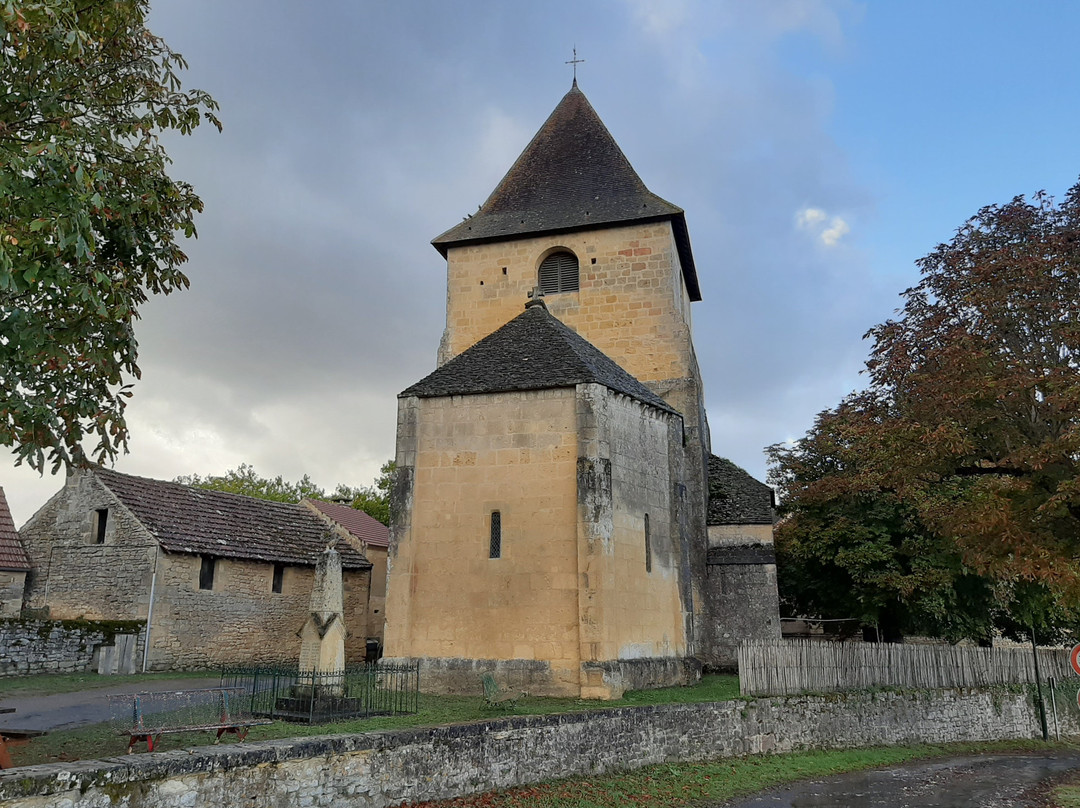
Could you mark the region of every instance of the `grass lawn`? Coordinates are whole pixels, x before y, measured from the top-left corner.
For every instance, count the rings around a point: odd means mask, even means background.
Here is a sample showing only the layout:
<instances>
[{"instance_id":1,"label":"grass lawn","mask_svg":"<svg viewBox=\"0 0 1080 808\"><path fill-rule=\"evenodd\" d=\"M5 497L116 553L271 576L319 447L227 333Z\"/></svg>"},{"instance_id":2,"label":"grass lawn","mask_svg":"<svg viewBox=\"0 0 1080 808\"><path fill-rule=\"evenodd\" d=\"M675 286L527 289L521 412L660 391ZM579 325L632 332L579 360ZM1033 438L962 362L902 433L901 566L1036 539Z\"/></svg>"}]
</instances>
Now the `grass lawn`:
<instances>
[{"instance_id":1,"label":"grass lawn","mask_svg":"<svg viewBox=\"0 0 1080 808\"><path fill-rule=\"evenodd\" d=\"M353 720L333 724L307 725L280 722L252 728L247 740L258 740L438 725L493 718L508 715L541 715L654 704L721 701L739 698L738 678L734 676L709 675L693 686L627 692L622 700L606 701L531 697L519 700L514 708L488 708L480 696L451 696L419 695L419 712L409 715L387 716ZM127 737L118 735L107 725L92 725L71 730L53 732L12 749L13 761L17 767L50 762L109 757L126 753ZM211 744L213 733L180 733L162 736L160 749L166 750ZM100 687L133 677L100 677L86 673ZM38 680L76 679L79 675L70 677L29 677ZM226 736L221 743L237 742L232 736ZM40 685L60 687L61 682ZM19 695L30 695L30 691L21 691ZM66 692L62 690L43 691L32 692ZM70 686L67 690L84 688ZM0 696L10 694L0 690Z\"/></svg>"},{"instance_id":2,"label":"grass lawn","mask_svg":"<svg viewBox=\"0 0 1080 808\"><path fill-rule=\"evenodd\" d=\"M668 764L647 767L633 772L550 782L449 800L416 804L425 808L619 808L636 805L652 808L681 808L719 803L799 780L903 763L927 758L988 752L1044 750L1048 748L1074 748L1032 741L994 743L935 745L810 752L723 759L704 763ZM1080 808L1080 803L1061 802L1054 808Z\"/></svg>"}]
</instances>

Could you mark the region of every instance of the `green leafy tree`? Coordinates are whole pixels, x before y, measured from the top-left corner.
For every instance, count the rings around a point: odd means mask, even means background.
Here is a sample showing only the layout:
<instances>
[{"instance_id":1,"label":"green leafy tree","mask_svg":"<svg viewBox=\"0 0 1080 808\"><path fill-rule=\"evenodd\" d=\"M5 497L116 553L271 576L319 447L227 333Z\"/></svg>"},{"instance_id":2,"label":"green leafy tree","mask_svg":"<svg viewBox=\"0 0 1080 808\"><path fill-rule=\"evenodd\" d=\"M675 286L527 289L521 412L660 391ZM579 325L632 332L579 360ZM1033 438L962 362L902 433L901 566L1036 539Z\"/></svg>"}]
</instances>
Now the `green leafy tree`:
<instances>
[{"instance_id":1,"label":"green leafy tree","mask_svg":"<svg viewBox=\"0 0 1080 808\"><path fill-rule=\"evenodd\" d=\"M771 446L772 481L780 489L782 520L776 530L778 582L785 611L792 615L834 618L854 618L877 628L882 639L896 641L909 634L982 640L992 636L996 601L991 583L965 566L956 545L926 530L915 509L890 492L868 484L861 473L858 445L847 440L845 404L820 415L808 435L791 446Z\"/></svg>"},{"instance_id":2,"label":"green leafy tree","mask_svg":"<svg viewBox=\"0 0 1080 808\"><path fill-rule=\"evenodd\" d=\"M214 100L202 91L182 91L178 75L186 62L146 28L147 0L0 0L0 356L3 400L0 404L0 444L12 447L17 459L38 470L85 462L84 440L97 441L88 453L98 461L111 460L128 446L124 411L132 380L140 377L133 325L147 296L187 288L189 281L178 267L186 260L176 235L195 236L194 217L203 204L188 184L171 179L165 171L170 161L158 137L166 129L188 134L205 119L220 128Z\"/></svg>"},{"instance_id":3,"label":"green leafy tree","mask_svg":"<svg viewBox=\"0 0 1080 808\"><path fill-rule=\"evenodd\" d=\"M379 475L372 486L359 487L351 488L340 484L333 494L333 499L350 499L352 507L365 512L383 524L388 526L390 519L390 496L396 464L393 460L389 460L381 466Z\"/></svg>"},{"instance_id":4,"label":"green leafy tree","mask_svg":"<svg viewBox=\"0 0 1080 808\"><path fill-rule=\"evenodd\" d=\"M780 531L780 542L816 542L813 520L837 527L844 514L857 525L844 540L838 530L832 535L852 558L869 552L867 534L882 507L904 518L899 525L876 524L894 552L930 558L935 569L957 571L952 585L974 574L1000 610L1061 627L1072 620L1080 591L1080 183L1068 191L1061 205L1044 193L984 208L920 263L922 282L905 292L900 315L868 332L875 343L868 363L869 387L820 417L812 432L792 449L775 448L773 457L792 518ZM917 552L902 551L919 543L930 544ZM856 506L874 504L866 514Z\"/></svg>"},{"instance_id":5,"label":"green leafy tree","mask_svg":"<svg viewBox=\"0 0 1080 808\"><path fill-rule=\"evenodd\" d=\"M315 484L306 474L295 482L286 481L281 475L273 478L261 477L250 464L241 464L238 468L228 470L222 475L209 475L204 477L197 474L177 477L174 482L205 489L225 492L280 502L297 503L305 498L326 499L325 491Z\"/></svg>"}]
</instances>

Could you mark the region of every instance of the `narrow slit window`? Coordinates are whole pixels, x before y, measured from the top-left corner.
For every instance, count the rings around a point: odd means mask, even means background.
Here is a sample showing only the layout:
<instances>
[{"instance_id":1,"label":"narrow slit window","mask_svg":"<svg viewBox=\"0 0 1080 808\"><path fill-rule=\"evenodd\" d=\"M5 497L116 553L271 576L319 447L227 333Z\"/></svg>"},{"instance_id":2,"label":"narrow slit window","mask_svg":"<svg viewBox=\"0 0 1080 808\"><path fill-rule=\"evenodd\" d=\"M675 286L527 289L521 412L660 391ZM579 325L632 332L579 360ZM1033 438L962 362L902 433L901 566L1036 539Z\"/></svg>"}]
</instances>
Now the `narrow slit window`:
<instances>
[{"instance_id":1,"label":"narrow slit window","mask_svg":"<svg viewBox=\"0 0 1080 808\"><path fill-rule=\"evenodd\" d=\"M284 564L275 564L273 569L272 586L272 593L282 593L283 589Z\"/></svg>"},{"instance_id":2,"label":"narrow slit window","mask_svg":"<svg viewBox=\"0 0 1080 808\"><path fill-rule=\"evenodd\" d=\"M202 556L201 561L199 581L199 589L204 590L212 590L214 583L216 559L208 556Z\"/></svg>"},{"instance_id":3,"label":"narrow slit window","mask_svg":"<svg viewBox=\"0 0 1080 808\"><path fill-rule=\"evenodd\" d=\"M501 558L501 546L502 542L501 529L501 512L492 510L490 518L489 558L494 559Z\"/></svg>"},{"instance_id":4,"label":"narrow slit window","mask_svg":"<svg viewBox=\"0 0 1080 808\"><path fill-rule=\"evenodd\" d=\"M644 536L645 558L645 566L647 574L652 572L652 553L651 544L650 521L648 513L644 514Z\"/></svg>"},{"instance_id":5,"label":"narrow slit window","mask_svg":"<svg viewBox=\"0 0 1080 808\"><path fill-rule=\"evenodd\" d=\"M577 258L570 252L563 251L550 254L540 265L538 276L538 284L543 294L554 294L579 290L579 268Z\"/></svg>"},{"instance_id":6,"label":"narrow slit window","mask_svg":"<svg viewBox=\"0 0 1080 808\"><path fill-rule=\"evenodd\" d=\"M95 543L100 544L105 544L106 531L108 519L108 508L104 509L98 509L95 511L94 526L94 533Z\"/></svg>"}]
</instances>

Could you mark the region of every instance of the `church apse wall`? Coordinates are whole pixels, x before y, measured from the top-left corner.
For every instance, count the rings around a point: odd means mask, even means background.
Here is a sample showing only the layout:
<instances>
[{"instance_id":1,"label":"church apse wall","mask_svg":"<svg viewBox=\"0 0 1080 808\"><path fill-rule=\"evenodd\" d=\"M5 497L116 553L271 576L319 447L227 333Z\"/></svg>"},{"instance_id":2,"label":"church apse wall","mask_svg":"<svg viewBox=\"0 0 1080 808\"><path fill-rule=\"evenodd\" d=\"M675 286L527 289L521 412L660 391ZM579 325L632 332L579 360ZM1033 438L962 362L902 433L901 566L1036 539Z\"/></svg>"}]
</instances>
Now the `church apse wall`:
<instances>
[{"instance_id":1,"label":"church apse wall","mask_svg":"<svg viewBox=\"0 0 1080 808\"><path fill-rule=\"evenodd\" d=\"M576 425L574 388L560 389L399 400L413 429L399 429L398 459L399 477L413 480L406 514L394 520L387 599L386 657L422 659L421 687L441 692L480 692L480 671L497 669L505 683L538 695L578 692ZM496 512L499 525L491 527Z\"/></svg>"},{"instance_id":2,"label":"church apse wall","mask_svg":"<svg viewBox=\"0 0 1080 808\"><path fill-rule=\"evenodd\" d=\"M619 698L624 690L683 683L687 673L681 661L687 654L687 617L689 609L683 584L688 571L684 564L676 497L679 463L670 463L672 447L681 447L682 419L595 384L578 386L580 444L578 491L580 513L579 526L580 612L582 652L582 697Z\"/></svg>"}]
</instances>

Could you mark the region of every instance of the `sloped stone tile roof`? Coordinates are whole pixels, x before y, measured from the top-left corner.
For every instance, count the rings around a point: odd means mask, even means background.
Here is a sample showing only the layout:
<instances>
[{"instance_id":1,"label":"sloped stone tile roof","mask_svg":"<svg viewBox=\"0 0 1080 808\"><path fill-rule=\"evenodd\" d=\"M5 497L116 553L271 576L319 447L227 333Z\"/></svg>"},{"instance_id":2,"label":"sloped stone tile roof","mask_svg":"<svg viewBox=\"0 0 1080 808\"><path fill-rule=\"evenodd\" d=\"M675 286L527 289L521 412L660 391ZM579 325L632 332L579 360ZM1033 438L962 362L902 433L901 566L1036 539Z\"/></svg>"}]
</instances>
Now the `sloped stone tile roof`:
<instances>
[{"instance_id":1,"label":"sloped stone tile roof","mask_svg":"<svg viewBox=\"0 0 1080 808\"><path fill-rule=\"evenodd\" d=\"M303 505L268 501L235 494L206 490L175 483L127 475L109 469L95 468L92 472L149 531L166 551L309 566L313 565L334 535L327 523ZM345 569L365 569L371 566L363 555L342 541L336 547Z\"/></svg>"},{"instance_id":2,"label":"sloped stone tile roof","mask_svg":"<svg viewBox=\"0 0 1080 808\"><path fill-rule=\"evenodd\" d=\"M667 403L598 349L552 315L539 300L528 303L524 312L400 394L399 397L417 396L422 398L572 387L580 384L597 383L661 410L677 414Z\"/></svg>"},{"instance_id":3,"label":"sloped stone tile roof","mask_svg":"<svg viewBox=\"0 0 1080 808\"><path fill-rule=\"evenodd\" d=\"M18 571L29 571L31 567L29 559L21 543L2 487L0 487L0 569Z\"/></svg>"},{"instance_id":4,"label":"sloped stone tile roof","mask_svg":"<svg viewBox=\"0 0 1080 808\"><path fill-rule=\"evenodd\" d=\"M526 237L540 233L609 227L653 220L671 220L684 276L691 300L701 300L701 295L683 210L649 191L580 89L573 85L477 213L434 239L432 243L444 257L453 245Z\"/></svg>"},{"instance_id":5,"label":"sloped stone tile roof","mask_svg":"<svg viewBox=\"0 0 1080 808\"><path fill-rule=\"evenodd\" d=\"M306 499L306 503L346 530L354 537L370 546L385 548L389 545L389 528L365 512L346 505L327 502L315 499Z\"/></svg>"},{"instance_id":6,"label":"sloped stone tile roof","mask_svg":"<svg viewBox=\"0 0 1080 808\"><path fill-rule=\"evenodd\" d=\"M707 525L740 524L774 524L774 492L769 486L757 480L731 461L711 454L708 461L708 504Z\"/></svg>"}]
</instances>

